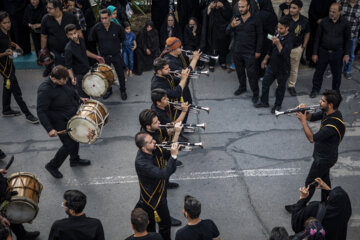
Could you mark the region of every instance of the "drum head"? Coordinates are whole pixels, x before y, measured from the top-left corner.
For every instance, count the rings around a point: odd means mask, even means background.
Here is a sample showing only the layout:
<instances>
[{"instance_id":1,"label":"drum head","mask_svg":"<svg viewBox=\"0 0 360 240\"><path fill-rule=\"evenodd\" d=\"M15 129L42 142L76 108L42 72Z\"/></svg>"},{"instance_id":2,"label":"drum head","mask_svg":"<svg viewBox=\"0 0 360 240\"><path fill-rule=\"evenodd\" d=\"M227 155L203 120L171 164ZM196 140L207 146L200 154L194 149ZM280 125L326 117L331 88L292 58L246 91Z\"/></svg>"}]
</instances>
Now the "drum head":
<instances>
[{"instance_id":1,"label":"drum head","mask_svg":"<svg viewBox=\"0 0 360 240\"><path fill-rule=\"evenodd\" d=\"M68 134L74 141L86 144L90 144L96 141L98 137L99 131L99 130L94 122L86 117L74 116L76 117L71 118L68 123L67 126L68 129L71 128L71 130Z\"/></svg>"},{"instance_id":2,"label":"drum head","mask_svg":"<svg viewBox=\"0 0 360 240\"><path fill-rule=\"evenodd\" d=\"M37 210L35 206L31 204L31 203L24 200L12 200L5 206L4 213L4 214L9 221L14 224L29 223L31 223L34 218L35 218L37 214Z\"/></svg>"},{"instance_id":3,"label":"drum head","mask_svg":"<svg viewBox=\"0 0 360 240\"><path fill-rule=\"evenodd\" d=\"M84 92L88 95L92 97L102 97L107 91L109 85L108 82L101 74L95 72L93 73L87 73L84 77L82 81L82 88Z\"/></svg>"}]
</instances>

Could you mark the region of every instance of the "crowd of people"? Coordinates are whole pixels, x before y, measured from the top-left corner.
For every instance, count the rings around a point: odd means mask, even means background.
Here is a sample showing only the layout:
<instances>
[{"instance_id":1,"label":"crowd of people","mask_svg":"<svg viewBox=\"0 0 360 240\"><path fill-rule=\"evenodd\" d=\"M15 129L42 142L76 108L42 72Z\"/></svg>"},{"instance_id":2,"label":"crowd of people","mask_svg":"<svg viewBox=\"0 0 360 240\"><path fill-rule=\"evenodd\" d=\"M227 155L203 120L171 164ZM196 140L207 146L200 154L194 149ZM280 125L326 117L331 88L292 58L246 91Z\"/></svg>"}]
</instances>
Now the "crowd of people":
<instances>
[{"instance_id":1,"label":"crowd of people","mask_svg":"<svg viewBox=\"0 0 360 240\"><path fill-rule=\"evenodd\" d=\"M346 79L350 79L360 30L360 0L311 0L308 18L301 14L303 4L301 0L286 0L280 7L277 16L270 0L240 0L230 3L226 0L177 1L176 8L173 0L152 0L151 18L137 35L133 33L131 27L131 13L128 0L101 0L98 23L88 0L43 0L18 1L4 0L0 6L0 73L4 78L3 101L3 116L16 116L22 114L10 108L11 93L28 121L35 124L40 122L50 137L59 137L62 145L53 158L44 167L55 179L64 177L59 169L69 155L71 167L91 165L90 161L79 157L79 143L67 134L60 134L67 126L68 121L75 115L81 103L88 103L89 97L82 85L84 76L97 64L106 64L113 67L117 76L121 100L127 100L126 78L150 70L155 71L151 81L151 107L142 111L139 115L140 132L135 135L135 143L138 148L135 165L140 187L140 198L131 214L131 222L134 234L126 239L171 239L171 226L181 226L181 221L171 217L167 202L167 189L177 188L179 184L168 180L178 167L185 166L178 158L178 152L189 141L184 135L188 114L193 104L189 84L197 69L202 70L208 61L209 72L214 72L217 58L221 69L227 70L233 64L240 85L233 95L238 96L246 92L248 80L253 95L251 100L256 108L269 108L269 93L271 85L277 80L275 102L271 110L272 114L281 109L286 89L294 97L300 62L308 63L315 70L309 95L312 99L320 94L324 74L328 66L332 76L332 89L322 93L320 103L320 113L298 112L297 114L309 142L314 143L313 162L297 203L284 206L291 216L292 229L295 233L292 239L321 239L346 240L347 224L351 215L351 204L347 193L340 187L331 188L330 169L338 159L338 147L344 136L346 130L339 107L342 100L340 92L342 73ZM65 191L63 206L69 217L55 222L51 228L49 239L104 240L104 231L100 220L85 216L86 195L78 190ZM15 53L29 54L31 50L30 35L34 44L39 64L45 67L43 74L46 79L37 90L37 117L30 112L22 97L21 90L17 81L13 57ZM184 196L183 212L188 224L177 231L175 239L220 239L219 229L213 221L200 219L201 203L194 196ZM6 216L1 216L0 239L11 239L11 230L19 240L36 239L40 232L27 232L21 224L10 223ZM271 231L270 239L290 239L285 228L277 227ZM313 134L306 121L321 121L321 129ZM6 178L2 177L0 184L2 200L12 198L6 194ZM322 189L321 202L309 202L316 188ZM107 99L113 94L111 84L102 98ZM0 150L0 159L6 157L5 153ZM306 108L305 104L299 104L298 109ZM0 169L2 175L6 174L6 169ZM157 224L160 233L155 233ZM169 103L179 103L176 107Z\"/></svg>"}]
</instances>

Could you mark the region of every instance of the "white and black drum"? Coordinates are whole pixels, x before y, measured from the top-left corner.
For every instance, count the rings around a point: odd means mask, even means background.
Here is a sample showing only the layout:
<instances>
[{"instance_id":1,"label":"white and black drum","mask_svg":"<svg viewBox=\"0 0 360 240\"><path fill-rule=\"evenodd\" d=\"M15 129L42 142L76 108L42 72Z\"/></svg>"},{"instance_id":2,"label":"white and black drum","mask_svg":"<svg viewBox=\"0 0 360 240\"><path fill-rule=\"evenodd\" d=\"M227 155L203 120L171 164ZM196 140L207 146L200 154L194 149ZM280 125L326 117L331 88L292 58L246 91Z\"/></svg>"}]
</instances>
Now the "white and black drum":
<instances>
[{"instance_id":1,"label":"white and black drum","mask_svg":"<svg viewBox=\"0 0 360 240\"><path fill-rule=\"evenodd\" d=\"M13 224L30 223L34 220L37 215L39 210L38 205L41 193L43 186L37 177L31 173L25 172L19 172L11 175L8 179L8 183L7 194L16 191L17 193L16 195L11 197L11 199L1 210L5 217Z\"/></svg>"},{"instance_id":2,"label":"white and black drum","mask_svg":"<svg viewBox=\"0 0 360 240\"><path fill-rule=\"evenodd\" d=\"M80 143L89 144L94 143L101 134L103 127L107 123L109 114L107 109L104 104L96 100L92 99L85 103L80 106L78 110L76 115L70 119L67 125L67 129L71 129L68 134L75 141Z\"/></svg>"},{"instance_id":3,"label":"white and black drum","mask_svg":"<svg viewBox=\"0 0 360 240\"><path fill-rule=\"evenodd\" d=\"M98 64L94 67L83 77L82 82L82 88L83 90L88 96L93 97L102 97L107 91L110 86L114 83L116 76L115 72L109 65L103 64Z\"/></svg>"}]
</instances>

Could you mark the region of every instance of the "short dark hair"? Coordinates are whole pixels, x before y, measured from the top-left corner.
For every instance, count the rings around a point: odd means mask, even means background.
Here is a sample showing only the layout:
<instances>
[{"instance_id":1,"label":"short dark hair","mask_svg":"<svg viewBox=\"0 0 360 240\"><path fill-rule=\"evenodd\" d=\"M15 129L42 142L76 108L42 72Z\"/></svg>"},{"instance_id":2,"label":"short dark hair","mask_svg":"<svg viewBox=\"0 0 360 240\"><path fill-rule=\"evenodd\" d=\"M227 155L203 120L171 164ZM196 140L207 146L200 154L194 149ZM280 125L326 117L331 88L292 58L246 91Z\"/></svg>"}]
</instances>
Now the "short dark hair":
<instances>
[{"instance_id":1,"label":"short dark hair","mask_svg":"<svg viewBox=\"0 0 360 240\"><path fill-rule=\"evenodd\" d=\"M70 209L74 210L76 214L80 213L83 211L85 207L87 202L87 198L85 194L78 190L67 190L64 194L64 200L66 200L65 206Z\"/></svg>"},{"instance_id":2,"label":"short dark hair","mask_svg":"<svg viewBox=\"0 0 360 240\"><path fill-rule=\"evenodd\" d=\"M7 240L8 238L11 234L11 233L8 228L4 227L1 223L0 226L0 240Z\"/></svg>"},{"instance_id":3,"label":"short dark hair","mask_svg":"<svg viewBox=\"0 0 360 240\"><path fill-rule=\"evenodd\" d=\"M111 15L110 10L106 8L99 10L99 15L103 14L107 14L109 17Z\"/></svg>"},{"instance_id":4,"label":"short dark hair","mask_svg":"<svg viewBox=\"0 0 360 240\"><path fill-rule=\"evenodd\" d=\"M140 149L144 146L146 145L145 138L148 134L149 135L148 133L144 132L138 132L135 136L135 142L136 146Z\"/></svg>"},{"instance_id":5,"label":"short dark hair","mask_svg":"<svg viewBox=\"0 0 360 240\"><path fill-rule=\"evenodd\" d=\"M337 110L342 100L342 97L340 93L335 90L325 90L322 95L324 96L327 102L333 104L334 111L335 110Z\"/></svg>"},{"instance_id":6,"label":"short dark hair","mask_svg":"<svg viewBox=\"0 0 360 240\"><path fill-rule=\"evenodd\" d=\"M162 70L164 67L165 66L169 64L168 60L160 57L159 57L155 59L153 63L153 66L156 73L158 70Z\"/></svg>"},{"instance_id":7,"label":"short dark hair","mask_svg":"<svg viewBox=\"0 0 360 240\"><path fill-rule=\"evenodd\" d=\"M147 212L140 208L135 208L131 213L131 223L136 231L141 233L146 231L148 224L149 218Z\"/></svg>"},{"instance_id":8,"label":"short dark hair","mask_svg":"<svg viewBox=\"0 0 360 240\"><path fill-rule=\"evenodd\" d=\"M9 14L5 11L0 11L0 24L5 18L9 17Z\"/></svg>"},{"instance_id":9,"label":"short dark hair","mask_svg":"<svg viewBox=\"0 0 360 240\"><path fill-rule=\"evenodd\" d=\"M237 3L241 1L246 1L248 6L249 4L250 6L250 0L238 0L238 2Z\"/></svg>"},{"instance_id":10,"label":"short dark hair","mask_svg":"<svg viewBox=\"0 0 360 240\"><path fill-rule=\"evenodd\" d=\"M293 4L299 7L300 8L304 7L303 6L303 2L300 0L292 0L292 3L291 1L290 5Z\"/></svg>"},{"instance_id":11,"label":"short dark hair","mask_svg":"<svg viewBox=\"0 0 360 240\"><path fill-rule=\"evenodd\" d=\"M131 27L131 24L127 21L126 21L123 23L124 29L128 27Z\"/></svg>"},{"instance_id":12,"label":"short dark hair","mask_svg":"<svg viewBox=\"0 0 360 240\"><path fill-rule=\"evenodd\" d=\"M167 92L163 89L157 88L151 91L151 100L155 106L158 101L160 102L162 98L167 96Z\"/></svg>"},{"instance_id":13,"label":"short dark hair","mask_svg":"<svg viewBox=\"0 0 360 240\"><path fill-rule=\"evenodd\" d=\"M67 2L71 2L69 1L74 2L76 3L76 0L67 0Z\"/></svg>"},{"instance_id":14,"label":"short dark hair","mask_svg":"<svg viewBox=\"0 0 360 240\"><path fill-rule=\"evenodd\" d=\"M286 27L289 27L290 25L290 21L289 17L285 16L284 16L280 18L278 22L282 25Z\"/></svg>"},{"instance_id":15,"label":"short dark hair","mask_svg":"<svg viewBox=\"0 0 360 240\"><path fill-rule=\"evenodd\" d=\"M191 219L195 219L199 217L201 213L201 203L196 198L189 195L186 195L184 198L184 209L187 213Z\"/></svg>"},{"instance_id":16,"label":"short dark hair","mask_svg":"<svg viewBox=\"0 0 360 240\"><path fill-rule=\"evenodd\" d=\"M50 74L50 77L52 77L58 80L65 79L67 79L69 76L68 70L63 66L62 65L58 65L56 66L52 69L52 70Z\"/></svg>"},{"instance_id":17,"label":"short dark hair","mask_svg":"<svg viewBox=\"0 0 360 240\"><path fill-rule=\"evenodd\" d=\"M157 115L155 111L150 109L146 109L142 111L141 111L139 115L139 122L141 126L144 130L146 130L146 126L152 124L154 118L158 116Z\"/></svg>"},{"instance_id":18,"label":"short dark hair","mask_svg":"<svg viewBox=\"0 0 360 240\"><path fill-rule=\"evenodd\" d=\"M67 24L64 29L66 34L71 31L76 30L76 25L74 24Z\"/></svg>"},{"instance_id":19,"label":"short dark hair","mask_svg":"<svg viewBox=\"0 0 360 240\"><path fill-rule=\"evenodd\" d=\"M288 240L289 238L289 237L288 233L284 227L274 227L271 231L270 235L269 240Z\"/></svg>"},{"instance_id":20,"label":"short dark hair","mask_svg":"<svg viewBox=\"0 0 360 240\"><path fill-rule=\"evenodd\" d=\"M62 10L62 2L59 0L47 0L47 4L52 3L54 8L57 9L55 8L60 8L58 9Z\"/></svg>"}]
</instances>

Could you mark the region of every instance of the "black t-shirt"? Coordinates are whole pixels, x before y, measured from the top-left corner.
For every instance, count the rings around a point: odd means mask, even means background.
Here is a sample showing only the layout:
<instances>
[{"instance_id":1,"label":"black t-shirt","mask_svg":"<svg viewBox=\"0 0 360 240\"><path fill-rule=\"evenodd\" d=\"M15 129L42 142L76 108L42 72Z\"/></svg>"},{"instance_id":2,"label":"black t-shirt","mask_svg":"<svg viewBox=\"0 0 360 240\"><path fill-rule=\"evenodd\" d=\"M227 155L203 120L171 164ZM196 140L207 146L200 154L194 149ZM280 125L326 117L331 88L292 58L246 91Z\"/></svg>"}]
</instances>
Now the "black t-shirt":
<instances>
[{"instance_id":1,"label":"black t-shirt","mask_svg":"<svg viewBox=\"0 0 360 240\"><path fill-rule=\"evenodd\" d=\"M88 58L86 54L86 46L85 41L81 38L79 38L80 43L78 44L71 40L69 40L69 41L65 47L65 65L68 69L72 69L73 73L76 75L80 74L82 75L86 74L89 70L90 67L89 64Z\"/></svg>"},{"instance_id":2,"label":"black t-shirt","mask_svg":"<svg viewBox=\"0 0 360 240\"><path fill-rule=\"evenodd\" d=\"M108 30L108 32L102 23L100 22L95 25L92 29L90 33L90 41L95 41L98 43L100 54L104 56L105 55L115 55L120 54L121 48L121 44L125 39L125 32L123 27L119 24L112 22L111 21L110 26Z\"/></svg>"},{"instance_id":3,"label":"black t-shirt","mask_svg":"<svg viewBox=\"0 0 360 240\"><path fill-rule=\"evenodd\" d=\"M126 240L163 240L162 236L158 233L153 232L149 232L146 236L140 237L135 237L132 235L125 239Z\"/></svg>"},{"instance_id":4,"label":"black t-shirt","mask_svg":"<svg viewBox=\"0 0 360 240\"><path fill-rule=\"evenodd\" d=\"M299 46L303 44L304 40L305 34L310 32L310 28L308 19L302 15L300 15L298 20L296 22L290 17L289 16L290 22L290 26L289 31L292 35L293 34L294 39L293 48L299 47Z\"/></svg>"},{"instance_id":5,"label":"black t-shirt","mask_svg":"<svg viewBox=\"0 0 360 240\"><path fill-rule=\"evenodd\" d=\"M290 71L290 54L293 47L293 38L292 34L287 34L286 36L282 36L276 35L279 39L282 46L282 48L281 52L279 52L277 47L274 43L270 49L269 55L271 56L270 61L271 68L273 73L284 74L288 74Z\"/></svg>"},{"instance_id":6,"label":"black t-shirt","mask_svg":"<svg viewBox=\"0 0 360 240\"><path fill-rule=\"evenodd\" d=\"M175 240L211 240L220 236L219 230L213 221L209 219L205 220L201 220L198 224L194 225L187 225L177 231L176 234Z\"/></svg>"},{"instance_id":7,"label":"black t-shirt","mask_svg":"<svg viewBox=\"0 0 360 240\"><path fill-rule=\"evenodd\" d=\"M67 37L64 29L66 25L70 24L74 24L79 31L80 27L78 22L75 16L69 13L65 12L63 12L62 20L60 26L59 24L54 17L47 14L42 18L41 27L41 32L43 35L47 35L47 48L51 51L55 51L59 53L63 53L65 47L69 40Z\"/></svg>"}]
</instances>

